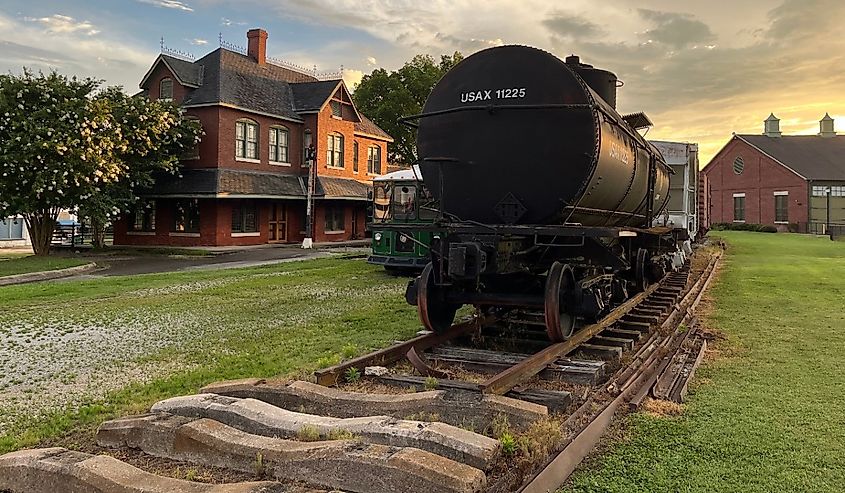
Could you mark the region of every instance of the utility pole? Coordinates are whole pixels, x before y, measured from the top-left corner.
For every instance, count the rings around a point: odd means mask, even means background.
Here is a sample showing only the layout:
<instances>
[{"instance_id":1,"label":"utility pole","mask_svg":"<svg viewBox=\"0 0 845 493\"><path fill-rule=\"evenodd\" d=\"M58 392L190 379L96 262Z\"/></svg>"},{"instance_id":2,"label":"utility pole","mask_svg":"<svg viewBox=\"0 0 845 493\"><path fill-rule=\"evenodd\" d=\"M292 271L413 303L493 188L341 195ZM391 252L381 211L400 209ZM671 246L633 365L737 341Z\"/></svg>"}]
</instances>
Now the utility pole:
<instances>
[{"instance_id":1,"label":"utility pole","mask_svg":"<svg viewBox=\"0 0 845 493\"><path fill-rule=\"evenodd\" d=\"M313 144L306 150L306 161L309 167L308 176L307 198L306 209L306 235L300 248L307 249L312 248L313 242L312 238L313 232L313 217L314 207L313 203L317 177L316 154L316 150Z\"/></svg>"}]
</instances>

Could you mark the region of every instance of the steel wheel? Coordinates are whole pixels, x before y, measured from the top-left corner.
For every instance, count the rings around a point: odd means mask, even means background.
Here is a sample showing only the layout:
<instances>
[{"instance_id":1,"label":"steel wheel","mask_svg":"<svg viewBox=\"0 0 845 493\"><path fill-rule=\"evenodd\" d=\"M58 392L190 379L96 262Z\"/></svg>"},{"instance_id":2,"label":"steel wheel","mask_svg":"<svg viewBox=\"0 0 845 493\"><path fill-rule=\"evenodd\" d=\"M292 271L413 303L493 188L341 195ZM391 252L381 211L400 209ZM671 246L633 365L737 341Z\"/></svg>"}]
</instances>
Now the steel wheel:
<instances>
[{"instance_id":1,"label":"steel wheel","mask_svg":"<svg viewBox=\"0 0 845 493\"><path fill-rule=\"evenodd\" d=\"M561 342L572 336L575 324L575 317L566 312L566 297L571 293L575 286L574 273L569 265L558 262L554 262L548 273L545 289L545 304L544 309L546 330L549 337L553 342Z\"/></svg>"},{"instance_id":2,"label":"steel wheel","mask_svg":"<svg viewBox=\"0 0 845 493\"><path fill-rule=\"evenodd\" d=\"M428 263L418 278L417 307L420 320L426 329L435 332L443 332L450 328L454 320L457 311L460 306L454 304L446 303L443 298L442 289L435 285L434 278L434 269L432 263Z\"/></svg>"},{"instance_id":3,"label":"steel wheel","mask_svg":"<svg viewBox=\"0 0 845 493\"><path fill-rule=\"evenodd\" d=\"M635 267L635 282L638 291L645 291L649 284L646 268L648 253L646 249L640 248L637 252Z\"/></svg>"}]
</instances>

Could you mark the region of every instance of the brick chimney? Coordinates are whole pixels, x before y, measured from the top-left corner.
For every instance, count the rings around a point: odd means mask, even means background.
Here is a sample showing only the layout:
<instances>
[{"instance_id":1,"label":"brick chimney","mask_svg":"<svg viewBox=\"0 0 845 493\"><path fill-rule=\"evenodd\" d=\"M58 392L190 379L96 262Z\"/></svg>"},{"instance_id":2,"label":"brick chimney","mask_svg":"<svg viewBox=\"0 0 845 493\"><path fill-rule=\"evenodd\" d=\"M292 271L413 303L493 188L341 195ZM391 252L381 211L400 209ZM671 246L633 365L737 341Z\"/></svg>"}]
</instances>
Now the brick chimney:
<instances>
[{"instance_id":1,"label":"brick chimney","mask_svg":"<svg viewBox=\"0 0 845 493\"><path fill-rule=\"evenodd\" d=\"M772 113L764 122L764 135L777 138L781 137L781 133L779 125L780 120Z\"/></svg>"},{"instance_id":2,"label":"brick chimney","mask_svg":"<svg viewBox=\"0 0 845 493\"><path fill-rule=\"evenodd\" d=\"M820 131L818 135L824 137L833 137L837 135L834 128L834 121L827 112L824 117L820 121Z\"/></svg>"},{"instance_id":3,"label":"brick chimney","mask_svg":"<svg viewBox=\"0 0 845 493\"><path fill-rule=\"evenodd\" d=\"M247 52L249 57L253 58L259 65L264 65L266 62L266 42L268 37L268 33L262 29L256 29L252 29L247 32L248 44L248 48Z\"/></svg>"}]
</instances>

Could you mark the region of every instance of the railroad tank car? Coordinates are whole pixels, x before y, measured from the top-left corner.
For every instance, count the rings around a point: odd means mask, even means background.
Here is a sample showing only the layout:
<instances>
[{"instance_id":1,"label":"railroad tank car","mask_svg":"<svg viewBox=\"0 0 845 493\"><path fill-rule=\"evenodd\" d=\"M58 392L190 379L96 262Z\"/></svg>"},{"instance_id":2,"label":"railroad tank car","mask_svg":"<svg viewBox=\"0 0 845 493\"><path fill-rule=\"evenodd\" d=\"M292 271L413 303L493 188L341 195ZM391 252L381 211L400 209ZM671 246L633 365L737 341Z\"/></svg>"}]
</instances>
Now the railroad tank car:
<instances>
[{"instance_id":1,"label":"railroad tank car","mask_svg":"<svg viewBox=\"0 0 845 493\"><path fill-rule=\"evenodd\" d=\"M594 319L671 269L677 248L670 229L651 226L668 201L670 169L657 149L643 138L632 123L615 111L617 79L614 73L586 65L573 55L565 62L548 52L525 46L503 46L480 51L457 64L435 85L420 114L405 119L418 122L417 147L423 179L439 205L439 218L432 227L441 232L431 244L431 260L419 278L410 282L405 295L410 303L417 305L421 320L429 330L442 331L450 326L459 307L467 303L528 324L545 325L549 338L558 342L570 336L581 320Z\"/></svg>"}]
</instances>

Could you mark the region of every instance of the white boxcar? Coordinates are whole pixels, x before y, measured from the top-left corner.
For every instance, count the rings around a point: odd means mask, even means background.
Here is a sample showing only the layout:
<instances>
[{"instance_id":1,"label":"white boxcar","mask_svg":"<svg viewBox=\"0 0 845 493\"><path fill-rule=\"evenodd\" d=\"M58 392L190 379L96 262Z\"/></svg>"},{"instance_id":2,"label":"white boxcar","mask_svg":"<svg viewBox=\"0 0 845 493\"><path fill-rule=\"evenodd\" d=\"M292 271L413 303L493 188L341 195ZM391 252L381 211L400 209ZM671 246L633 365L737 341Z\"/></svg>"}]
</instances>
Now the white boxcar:
<instances>
[{"instance_id":1,"label":"white boxcar","mask_svg":"<svg viewBox=\"0 0 845 493\"><path fill-rule=\"evenodd\" d=\"M693 143L689 143L658 141L649 141L660 150L667 164L671 166L674 172L670 177L670 195L667 209L662 215L655 219L655 225L662 225L685 229L688 231L690 240L695 241L699 229L698 206L697 202L699 170L698 145Z\"/></svg>"}]
</instances>

